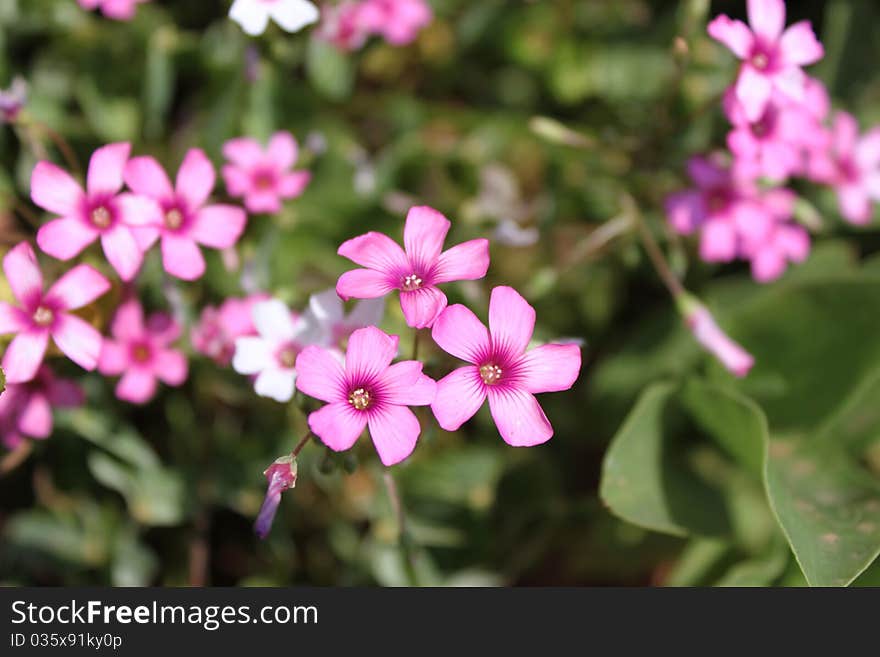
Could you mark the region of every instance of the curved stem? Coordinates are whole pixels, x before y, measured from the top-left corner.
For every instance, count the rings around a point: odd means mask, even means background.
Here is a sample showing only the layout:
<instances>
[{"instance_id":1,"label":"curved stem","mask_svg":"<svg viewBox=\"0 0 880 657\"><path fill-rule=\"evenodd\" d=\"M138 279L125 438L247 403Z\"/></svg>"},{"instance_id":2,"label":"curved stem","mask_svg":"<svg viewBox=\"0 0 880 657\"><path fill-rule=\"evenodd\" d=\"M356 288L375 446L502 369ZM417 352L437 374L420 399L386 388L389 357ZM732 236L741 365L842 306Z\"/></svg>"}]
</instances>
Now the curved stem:
<instances>
[{"instance_id":1,"label":"curved stem","mask_svg":"<svg viewBox=\"0 0 880 657\"><path fill-rule=\"evenodd\" d=\"M412 541L408 532L403 504L397 486L390 469L384 469L383 478L386 488L398 525L398 542L404 558L404 563L411 586L419 586L419 582L415 564Z\"/></svg>"},{"instance_id":2,"label":"curved stem","mask_svg":"<svg viewBox=\"0 0 880 657\"><path fill-rule=\"evenodd\" d=\"M635 201L628 194L621 199L624 206L624 213L629 215L637 223L644 248L653 266L661 280L668 290L673 298L677 299L686 294L686 290L673 272L643 217Z\"/></svg>"}]
</instances>

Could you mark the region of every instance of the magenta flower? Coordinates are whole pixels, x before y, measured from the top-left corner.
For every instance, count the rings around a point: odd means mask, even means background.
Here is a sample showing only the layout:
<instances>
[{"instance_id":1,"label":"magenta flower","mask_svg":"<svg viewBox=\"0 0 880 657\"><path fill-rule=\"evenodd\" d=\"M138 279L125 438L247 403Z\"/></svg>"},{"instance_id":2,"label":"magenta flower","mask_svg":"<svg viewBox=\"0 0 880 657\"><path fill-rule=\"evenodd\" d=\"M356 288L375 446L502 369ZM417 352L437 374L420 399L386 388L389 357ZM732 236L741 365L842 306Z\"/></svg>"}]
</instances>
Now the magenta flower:
<instances>
[{"instance_id":1,"label":"magenta flower","mask_svg":"<svg viewBox=\"0 0 880 657\"><path fill-rule=\"evenodd\" d=\"M512 446L531 446L545 442L553 436L553 430L534 394L567 390L573 385L579 374L581 363L580 347L576 344L548 344L526 351L534 330L535 310L512 287L500 286L492 290L489 308L489 331L470 310L461 305L450 306L438 318L432 330L432 338L443 350L471 364L455 370L437 383L437 395L431 406L440 426L449 431L456 430L474 415L488 397L491 414L503 439Z\"/></svg>"},{"instance_id":2,"label":"magenta flower","mask_svg":"<svg viewBox=\"0 0 880 657\"><path fill-rule=\"evenodd\" d=\"M138 4L148 2L151 0L78 0L79 5L86 10L93 10L100 8L103 14L108 18L123 21L129 21L134 17Z\"/></svg>"},{"instance_id":3,"label":"magenta flower","mask_svg":"<svg viewBox=\"0 0 880 657\"><path fill-rule=\"evenodd\" d=\"M214 187L215 173L213 165L200 149L190 149L182 162L173 187L166 173L154 158L147 156L132 158L125 167L124 178L129 187L137 193L154 199L160 207L142 221L144 236L142 245L148 247L160 234L163 265L168 273L185 280L194 280L202 276L205 270L205 261L198 245L219 249L229 248L237 242L245 227L248 215L240 208L225 204L205 205Z\"/></svg>"},{"instance_id":4,"label":"magenta flower","mask_svg":"<svg viewBox=\"0 0 880 657\"><path fill-rule=\"evenodd\" d=\"M112 339L105 339L98 364L99 371L106 376L122 375L115 392L118 398L138 405L150 400L156 392L157 379L168 385L175 386L181 385L188 376L188 363L183 353L168 346L180 336L181 327L172 317L164 313L153 313L145 322L141 305L136 299L132 298L119 305L111 326Z\"/></svg>"},{"instance_id":5,"label":"magenta flower","mask_svg":"<svg viewBox=\"0 0 880 657\"><path fill-rule=\"evenodd\" d=\"M422 206L411 208L407 216L404 232L405 253L398 244L382 233L370 232L344 242L338 249L339 254L366 268L346 272L338 280L336 290L341 298L379 298L396 289L400 290L400 304L408 325L417 328L429 327L447 304L446 296L435 286L449 281L478 279L485 276L489 265L488 239L478 239L467 241L441 253L444 241L451 224L444 216L432 208Z\"/></svg>"},{"instance_id":6,"label":"magenta flower","mask_svg":"<svg viewBox=\"0 0 880 657\"><path fill-rule=\"evenodd\" d=\"M27 438L40 440L49 437L52 432L53 424L52 408L79 407L85 400L83 392L73 381L57 378L48 366L42 365L32 380L25 383L11 384L0 396L0 442L9 449L15 448Z\"/></svg>"},{"instance_id":7,"label":"magenta flower","mask_svg":"<svg viewBox=\"0 0 880 657\"><path fill-rule=\"evenodd\" d=\"M356 0L344 0L336 5L324 5L321 10L321 21L316 33L318 37L332 44L338 49L344 51L352 51L361 48L364 44L368 36L368 29L360 22L360 13L361 3Z\"/></svg>"},{"instance_id":8,"label":"magenta flower","mask_svg":"<svg viewBox=\"0 0 880 657\"><path fill-rule=\"evenodd\" d=\"M19 307L0 301L0 334L17 333L3 355L2 366L8 383L23 383L34 378L43 360L50 336L61 351L84 369L93 370L97 363L102 341L100 333L85 321L69 312L87 305L109 290L111 285L101 274L88 265L78 265L67 272L52 285L47 292L43 294L43 279L33 249L28 243L22 242L7 252L3 260L3 269Z\"/></svg>"},{"instance_id":9,"label":"magenta flower","mask_svg":"<svg viewBox=\"0 0 880 657\"><path fill-rule=\"evenodd\" d=\"M811 153L808 170L810 177L815 181L830 185L836 190L841 214L848 221L855 224L866 224L872 216L872 201L880 201L880 128L874 128L860 138L857 120L849 113L839 112L835 118L827 147L814 149Z\"/></svg>"},{"instance_id":10,"label":"magenta flower","mask_svg":"<svg viewBox=\"0 0 880 657\"><path fill-rule=\"evenodd\" d=\"M70 260L100 237L103 250L107 259L123 280L129 281L137 274L143 259L143 254L132 228L141 224L158 211L153 200L131 194L119 194L123 184L123 173L130 151L130 143L115 143L97 149L90 159L85 192L67 172L49 162L41 161L34 168L31 179L31 196L36 205L62 216L42 226L37 233L37 243L44 252L61 260Z\"/></svg>"},{"instance_id":11,"label":"magenta flower","mask_svg":"<svg viewBox=\"0 0 880 657\"><path fill-rule=\"evenodd\" d=\"M293 456L289 455L278 459L268 468L263 473L268 481L267 492L257 518L254 525L255 532L259 538L264 539L270 531L283 492L295 486L297 475L297 463Z\"/></svg>"},{"instance_id":12,"label":"magenta flower","mask_svg":"<svg viewBox=\"0 0 880 657\"><path fill-rule=\"evenodd\" d=\"M210 358L220 365L229 365L235 352L235 340L239 337L258 335L252 317L253 309L256 304L269 298L268 294L256 294L245 298L228 298L218 307L210 306L203 309L198 323L193 328L190 335L193 348L198 352Z\"/></svg>"},{"instance_id":13,"label":"magenta flower","mask_svg":"<svg viewBox=\"0 0 880 657\"><path fill-rule=\"evenodd\" d=\"M717 324L709 311L696 301L690 303L685 316L685 322L697 341L708 352L717 358L727 370L738 377L744 377L752 367L754 363L753 357L723 332Z\"/></svg>"},{"instance_id":14,"label":"magenta flower","mask_svg":"<svg viewBox=\"0 0 880 657\"><path fill-rule=\"evenodd\" d=\"M296 386L301 392L328 403L308 416L309 427L331 450L342 451L351 448L367 425L373 442L383 464L389 466L405 460L414 450L420 431L418 419L408 407L427 405L433 401L437 384L422 373L422 362L404 361L390 365L398 349L398 338L386 334L375 327L366 327L353 332L349 340L344 367L329 349L313 345L303 350L296 359Z\"/></svg>"},{"instance_id":15,"label":"magenta flower","mask_svg":"<svg viewBox=\"0 0 880 657\"><path fill-rule=\"evenodd\" d=\"M750 121L758 121L764 112L774 89L796 100L802 100L804 96L805 75L800 67L818 62L824 55L824 49L815 36L809 21L801 21L785 29L785 4L783 0L747 0L749 26L738 20L734 20L725 15L718 16L708 26L709 35L729 48L742 63L735 86L736 97L741 102Z\"/></svg>"},{"instance_id":16,"label":"magenta flower","mask_svg":"<svg viewBox=\"0 0 880 657\"><path fill-rule=\"evenodd\" d=\"M223 166L222 173L229 195L233 197L243 197L247 210L252 213L275 213L281 210L281 200L294 198L302 194L311 177L308 171L289 171L296 161L298 152L297 142L289 132L277 132L272 137L265 152L257 140L249 138L237 138L226 142L223 148L224 156L231 162Z\"/></svg>"},{"instance_id":17,"label":"magenta flower","mask_svg":"<svg viewBox=\"0 0 880 657\"><path fill-rule=\"evenodd\" d=\"M786 269L789 262L800 263L808 257L810 250L810 238L805 228L790 221L793 214L796 197L794 193L786 189L771 189L763 194L763 206L774 219L768 231L762 235L750 238L746 235L741 241L740 248L742 257L751 261L752 276L757 281L763 283L770 282L780 277Z\"/></svg>"},{"instance_id":18,"label":"magenta flower","mask_svg":"<svg viewBox=\"0 0 880 657\"><path fill-rule=\"evenodd\" d=\"M383 36L386 41L395 46L407 45L416 39L420 30L430 24L433 18L433 13L430 6L423 0L363 0L358 9L357 20L361 28L370 33Z\"/></svg>"}]
</instances>

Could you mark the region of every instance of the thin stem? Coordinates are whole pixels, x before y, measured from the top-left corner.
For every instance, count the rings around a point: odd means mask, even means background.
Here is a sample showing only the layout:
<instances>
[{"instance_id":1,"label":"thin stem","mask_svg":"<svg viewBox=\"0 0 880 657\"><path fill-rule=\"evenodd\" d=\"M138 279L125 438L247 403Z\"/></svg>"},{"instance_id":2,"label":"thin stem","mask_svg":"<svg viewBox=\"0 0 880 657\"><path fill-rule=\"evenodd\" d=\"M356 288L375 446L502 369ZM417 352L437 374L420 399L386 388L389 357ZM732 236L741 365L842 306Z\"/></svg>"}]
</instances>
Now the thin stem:
<instances>
[{"instance_id":1,"label":"thin stem","mask_svg":"<svg viewBox=\"0 0 880 657\"><path fill-rule=\"evenodd\" d=\"M413 586L419 586L418 576L417 574L411 540L408 532L404 509L399 491L390 469L386 469L383 473L383 478L386 488L398 525L398 540L401 551L403 555L408 578Z\"/></svg>"},{"instance_id":2,"label":"thin stem","mask_svg":"<svg viewBox=\"0 0 880 657\"><path fill-rule=\"evenodd\" d=\"M0 476L4 476L10 473L25 461L31 455L33 448L33 444L31 440L26 440L19 445L3 457L0 461Z\"/></svg>"},{"instance_id":3,"label":"thin stem","mask_svg":"<svg viewBox=\"0 0 880 657\"><path fill-rule=\"evenodd\" d=\"M79 161L73 150L67 141L56 131L44 123L36 123L47 135L60 151L68 167L77 175L81 175L82 171Z\"/></svg>"},{"instance_id":4,"label":"thin stem","mask_svg":"<svg viewBox=\"0 0 880 657\"><path fill-rule=\"evenodd\" d=\"M630 195L625 195L622 199L625 214L629 215L637 222L644 247L654 268L672 296L676 299L687 293L667 262L660 248L643 218L637 205Z\"/></svg>"},{"instance_id":5,"label":"thin stem","mask_svg":"<svg viewBox=\"0 0 880 657\"><path fill-rule=\"evenodd\" d=\"M28 206L16 196L12 196L12 201L13 207L17 213L23 217L29 225L36 230L40 228L41 224L39 216Z\"/></svg>"},{"instance_id":6,"label":"thin stem","mask_svg":"<svg viewBox=\"0 0 880 657\"><path fill-rule=\"evenodd\" d=\"M300 440L294 448L291 453L291 454L295 459L305 446L314 435L311 431L308 431Z\"/></svg>"},{"instance_id":7,"label":"thin stem","mask_svg":"<svg viewBox=\"0 0 880 657\"><path fill-rule=\"evenodd\" d=\"M570 269L587 260L616 238L628 232L634 225L633 217L623 214L604 223L575 245L565 264L563 269Z\"/></svg>"}]
</instances>

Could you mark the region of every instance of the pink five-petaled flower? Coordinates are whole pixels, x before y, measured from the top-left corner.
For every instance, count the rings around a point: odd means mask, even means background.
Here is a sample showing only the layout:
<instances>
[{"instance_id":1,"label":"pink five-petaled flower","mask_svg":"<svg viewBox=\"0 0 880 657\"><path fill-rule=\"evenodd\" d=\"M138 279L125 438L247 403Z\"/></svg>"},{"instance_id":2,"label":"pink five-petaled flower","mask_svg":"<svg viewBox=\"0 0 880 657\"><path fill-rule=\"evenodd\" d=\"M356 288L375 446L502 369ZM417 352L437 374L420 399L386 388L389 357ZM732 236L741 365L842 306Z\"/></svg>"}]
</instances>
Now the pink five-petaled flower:
<instances>
[{"instance_id":1,"label":"pink five-petaled flower","mask_svg":"<svg viewBox=\"0 0 880 657\"><path fill-rule=\"evenodd\" d=\"M120 305L114 317L111 327L112 339L106 339L102 348L98 365L99 372L107 376L123 375L116 386L116 396L123 400L138 404L147 402L155 394L158 379L170 386L179 386L187 379L188 369L187 360L181 352L168 346L180 336L181 327L172 317L164 313L155 313L145 321L140 303L133 297Z\"/></svg>"},{"instance_id":2,"label":"pink five-petaled flower","mask_svg":"<svg viewBox=\"0 0 880 657\"><path fill-rule=\"evenodd\" d=\"M73 381L57 378L48 366L43 365L31 381L19 384L11 384L0 396L0 443L10 449L17 447L25 438L44 439L51 434L53 426L52 408L79 407L84 401L84 393Z\"/></svg>"},{"instance_id":3,"label":"pink five-petaled flower","mask_svg":"<svg viewBox=\"0 0 880 657\"><path fill-rule=\"evenodd\" d=\"M848 113L841 112L836 115L831 130L830 143L827 147L812 150L807 171L812 180L833 186L837 193L840 212L847 221L856 224L866 224L872 216L871 201L880 201L880 128L875 128L860 137L856 119Z\"/></svg>"},{"instance_id":4,"label":"pink five-petaled flower","mask_svg":"<svg viewBox=\"0 0 880 657\"><path fill-rule=\"evenodd\" d=\"M580 347L576 344L548 344L526 351L534 329L535 311L514 289L501 285L492 290L489 308L489 331L470 310L461 305L450 306L438 318L432 330L432 338L445 351L471 364L452 372L437 383L437 396L431 406L440 426L452 432L473 416L488 397L491 414L503 439L512 446L531 446L545 442L553 436L553 430L534 394L567 390L573 385L579 374L581 363Z\"/></svg>"},{"instance_id":5,"label":"pink five-petaled flower","mask_svg":"<svg viewBox=\"0 0 880 657\"><path fill-rule=\"evenodd\" d=\"M741 102L750 121L757 121L764 111L774 89L796 100L802 100L804 95L805 75L800 67L818 62L824 56L824 49L815 36L809 21L801 21L785 29L785 0L747 0L749 26L738 20L734 20L725 15L718 16L708 26L709 35L729 48L743 62L735 86L736 97Z\"/></svg>"},{"instance_id":6,"label":"pink five-petaled flower","mask_svg":"<svg viewBox=\"0 0 880 657\"><path fill-rule=\"evenodd\" d=\"M295 364L298 374L296 385L301 392L326 402L325 406L308 416L309 427L327 446L336 451L349 450L367 426L382 463L387 466L398 463L408 457L414 449L420 432L420 423L408 406L429 405L435 397L436 382L422 373L422 363L411 360L390 365L397 352L398 338L371 326L354 331L350 337L344 367L328 349L311 345L300 353Z\"/></svg>"},{"instance_id":7,"label":"pink five-petaled flower","mask_svg":"<svg viewBox=\"0 0 880 657\"><path fill-rule=\"evenodd\" d=\"M242 208L223 204L205 205L215 185L215 173L213 165L200 149L189 149L178 171L174 188L163 169L154 158L147 156L132 158L125 167L124 178L129 187L136 193L154 199L159 205L143 222L142 233L147 233L144 242L147 247L160 235L163 266L168 273L185 280L195 280L205 272L205 261L198 245L219 249L225 249L235 244L243 232L248 217Z\"/></svg>"},{"instance_id":8,"label":"pink five-petaled flower","mask_svg":"<svg viewBox=\"0 0 880 657\"><path fill-rule=\"evenodd\" d=\"M148 2L151 0L78 0L79 5L83 8L89 10L93 10L99 8L106 17L116 20L127 21L133 19L138 4Z\"/></svg>"},{"instance_id":9,"label":"pink five-petaled flower","mask_svg":"<svg viewBox=\"0 0 880 657\"><path fill-rule=\"evenodd\" d=\"M295 457L289 455L279 458L268 468L263 473L268 481L267 492L257 518L254 525L255 532L259 538L264 539L269 533L280 502L282 492L295 486L297 475L297 463Z\"/></svg>"},{"instance_id":10,"label":"pink five-petaled flower","mask_svg":"<svg viewBox=\"0 0 880 657\"><path fill-rule=\"evenodd\" d=\"M344 242L338 249L339 254L366 268L346 272L338 280L336 290L342 299L357 298L378 298L395 289L400 290L400 303L408 325L415 328L429 327L447 304L446 296L435 286L449 281L478 279L485 276L489 265L489 244L487 239L470 240L440 253L451 224L444 216L432 208L421 206L411 208L407 216L404 232L405 252L398 244L382 233L370 232Z\"/></svg>"},{"instance_id":11,"label":"pink five-petaled flower","mask_svg":"<svg viewBox=\"0 0 880 657\"><path fill-rule=\"evenodd\" d=\"M62 216L42 226L37 233L37 243L44 252L58 259L67 260L77 255L87 246L100 237L105 256L123 280L129 281L136 275L144 258L134 227L141 224L158 211L150 199L126 193L120 194L123 183L123 173L130 151L130 143L113 143L97 149L90 159L85 192L67 172L49 162L41 161L34 168L31 179L31 196L36 205Z\"/></svg>"},{"instance_id":12,"label":"pink five-petaled flower","mask_svg":"<svg viewBox=\"0 0 880 657\"><path fill-rule=\"evenodd\" d=\"M281 199L291 199L300 196L312 177L308 171L289 171L297 159L298 149L297 142L289 132L277 132L272 137L265 152L256 139L240 138L229 140L223 145L223 154L231 162L223 166L222 173L228 192L232 197L244 197L245 206L250 213L277 213L281 208Z\"/></svg>"},{"instance_id":13,"label":"pink five-petaled flower","mask_svg":"<svg viewBox=\"0 0 880 657\"><path fill-rule=\"evenodd\" d=\"M430 6L423 0L363 0L358 8L357 20L361 28L370 33L383 36L386 41L393 45L398 46L409 44L415 40L420 30L430 24L433 14Z\"/></svg>"},{"instance_id":14,"label":"pink five-petaled flower","mask_svg":"<svg viewBox=\"0 0 880 657\"><path fill-rule=\"evenodd\" d=\"M707 309L697 302L689 302L685 311L685 322L699 344L718 359L727 370L738 377L744 377L752 367L754 363L753 357L723 332Z\"/></svg>"},{"instance_id":15,"label":"pink five-petaled flower","mask_svg":"<svg viewBox=\"0 0 880 657\"><path fill-rule=\"evenodd\" d=\"M23 242L11 249L3 258L3 267L7 280L20 307L0 301L0 334L17 333L3 356L2 367L8 383L21 383L31 380L36 374L43 360L50 335L62 352L86 370L94 370L101 349L102 337L96 329L82 319L68 312L89 304L110 289L110 282L89 265L78 265L67 272L52 285L47 292L43 294L43 280L32 246Z\"/></svg>"},{"instance_id":16,"label":"pink five-petaled flower","mask_svg":"<svg viewBox=\"0 0 880 657\"><path fill-rule=\"evenodd\" d=\"M203 309L198 323L191 331L190 337L193 346L196 351L210 358L220 365L229 365L235 352L235 341L238 337L258 335L252 317L254 305L269 298L267 294L255 294L245 298L228 298L218 307L210 306Z\"/></svg>"}]
</instances>

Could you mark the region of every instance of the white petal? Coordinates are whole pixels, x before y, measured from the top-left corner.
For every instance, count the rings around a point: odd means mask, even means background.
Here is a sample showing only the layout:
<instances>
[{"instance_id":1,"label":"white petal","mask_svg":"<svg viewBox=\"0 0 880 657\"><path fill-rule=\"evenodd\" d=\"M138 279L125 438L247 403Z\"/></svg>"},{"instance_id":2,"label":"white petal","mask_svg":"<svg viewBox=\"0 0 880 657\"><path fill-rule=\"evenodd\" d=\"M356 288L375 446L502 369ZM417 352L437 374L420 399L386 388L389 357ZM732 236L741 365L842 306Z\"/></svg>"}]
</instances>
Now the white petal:
<instances>
[{"instance_id":1,"label":"white petal","mask_svg":"<svg viewBox=\"0 0 880 657\"><path fill-rule=\"evenodd\" d=\"M268 21L270 13L269 6L259 0L235 0L230 10L229 15L230 19L238 23L247 34L254 36L260 35L265 31Z\"/></svg>"},{"instance_id":2,"label":"white petal","mask_svg":"<svg viewBox=\"0 0 880 657\"><path fill-rule=\"evenodd\" d=\"M236 339L235 344L235 351L232 363L234 370L242 374L255 374L264 370L273 363L273 357L272 346L260 337L247 336Z\"/></svg>"},{"instance_id":3,"label":"white petal","mask_svg":"<svg viewBox=\"0 0 880 657\"><path fill-rule=\"evenodd\" d=\"M277 24L288 32L295 32L310 24L315 23L319 18L319 11L315 5L307 0L278 0L268 5L270 14Z\"/></svg>"},{"instance_id":4,"label":"white petal","mask_svg":"<svg viewBox=\"0 0 880 657\"><path fill-rule=\"evenodd\" d=\"M379 326L384 315L385 301L384 297L375 299L367 299L359 301L345 320L345 325L354 328L359 328L369 326Z\"/></svg>"},{"instance_id":5,"label":"white petal","mask_svg":"<svg viewBox=\"0 0 880 657\"><path fill-rule=\"evenodd\" d=\"M288 402L293 396L296 373L292 370L283 370L275 368L269 368L260 373L255 382L255 391L259 396L268 397L280 402Z\"/></svg>"},{"instance_id":6,"label":"white petal","mask_svg":"<svg viewBox=\"0 0 880 657\"><path fill-rule=\"evenodd\" d=\"M344 314L343 303L337 294L334 287L312 295L309 300L309 308L317 319L323 322L330 324L336 323L342 319Z\"/></svg>"},{"instance_id":7,"label":"white petal","mask_svg":"<svg viewBox=\"0 0 880 657\"><path fill-rule=\"evenodd\" d=\"M282 301L275 299L260 302L254 305L252 312L254 324L260 336L274 342L290 340L295 336L294 324L290 309Z\"/></svg>"}]
</instances>

